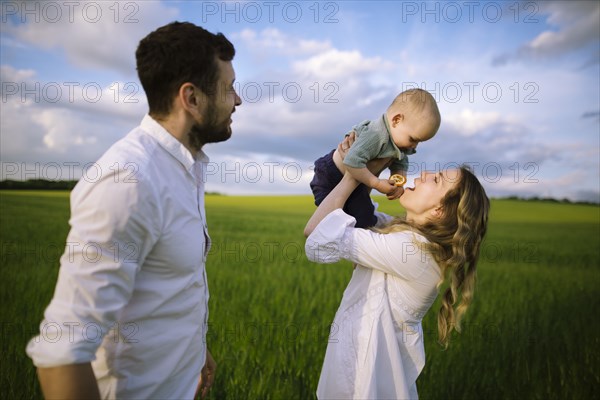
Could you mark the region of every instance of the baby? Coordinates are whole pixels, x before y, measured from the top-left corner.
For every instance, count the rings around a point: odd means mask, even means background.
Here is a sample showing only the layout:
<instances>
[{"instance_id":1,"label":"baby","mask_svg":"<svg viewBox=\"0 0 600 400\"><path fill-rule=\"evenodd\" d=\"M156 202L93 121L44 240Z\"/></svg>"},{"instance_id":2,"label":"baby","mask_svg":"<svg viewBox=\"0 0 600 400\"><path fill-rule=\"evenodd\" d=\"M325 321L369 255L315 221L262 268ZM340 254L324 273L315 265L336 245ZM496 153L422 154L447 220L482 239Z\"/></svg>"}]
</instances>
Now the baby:
<instances>
[{"instance_id":1,"label":"baby","mask_svg":"<svg viewBox=\"0 0 600 400\"><path fill-rule=\"evenodd\" d=\"M375 120L363 122L353 128L357 138L343 159L336 149L315 161L314 177L310 185L315 198L315 204L319 205L327 195L339 182L347 170L360 184L348 199L343 210L357 219L356 227L366 228L376 225L375 209L370 197L370 190L375 189L381 193L386 194L389 199L398 199L403 193L403 188L395 183L405 179L408 166L407 156L416 152L416 148L419 143L431 139L436 133L440 125L441 117L435 100L429 92L421 89L410 89L399 94L381 117ZM366 168L367 162L373 159L390 159L391 180L380 179Z\"/></svg>"}]
</instances>

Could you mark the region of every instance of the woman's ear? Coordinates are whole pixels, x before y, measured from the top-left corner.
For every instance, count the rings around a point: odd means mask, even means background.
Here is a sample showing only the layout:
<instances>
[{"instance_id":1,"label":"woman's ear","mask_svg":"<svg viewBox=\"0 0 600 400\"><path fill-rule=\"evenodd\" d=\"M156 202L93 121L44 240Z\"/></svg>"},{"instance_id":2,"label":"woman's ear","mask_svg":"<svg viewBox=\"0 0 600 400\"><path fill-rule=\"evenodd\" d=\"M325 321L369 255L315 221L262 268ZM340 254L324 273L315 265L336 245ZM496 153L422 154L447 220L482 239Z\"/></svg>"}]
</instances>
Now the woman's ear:
<instances>
[{"instance_id":1,"label":"woman's ear","mask_svg":"<svg viewBox=\"0 0 600 400\"><path fill-rule=\"evenodd\" d=\"M439 219L443 217L444 214L442 205L435 207L431 210L431 215L435 218Z\"/></svg>"}]
</instances>

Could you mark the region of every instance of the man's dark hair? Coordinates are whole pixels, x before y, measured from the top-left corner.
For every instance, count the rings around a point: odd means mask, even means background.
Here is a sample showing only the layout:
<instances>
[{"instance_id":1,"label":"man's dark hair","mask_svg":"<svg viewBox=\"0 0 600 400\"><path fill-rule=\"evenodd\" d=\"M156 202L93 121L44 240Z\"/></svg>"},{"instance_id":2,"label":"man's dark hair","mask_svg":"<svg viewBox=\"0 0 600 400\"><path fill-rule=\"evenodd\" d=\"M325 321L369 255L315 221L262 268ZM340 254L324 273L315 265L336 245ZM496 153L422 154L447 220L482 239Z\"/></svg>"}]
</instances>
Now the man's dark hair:
<instances>
[{"instance_id":1,"label":"man's dark hair","mask_svg":"<svg viewBox=\"0 0 600 400\"><path fill-rule=\"evenodd\" d=\"M233 45L222 33L214 34L200 27L188 22L179 22L175 21L152 32L141 40L136 51L136 59L138 76L146 94L149 105L149 113L156 117L165 117L171 110L172 102L182 84L186 82L191 82L202 90L207 96L212 97L216 90L219 70L216 58L225 61L231 61L236 53Z\"/></svg>"}]
</instances>

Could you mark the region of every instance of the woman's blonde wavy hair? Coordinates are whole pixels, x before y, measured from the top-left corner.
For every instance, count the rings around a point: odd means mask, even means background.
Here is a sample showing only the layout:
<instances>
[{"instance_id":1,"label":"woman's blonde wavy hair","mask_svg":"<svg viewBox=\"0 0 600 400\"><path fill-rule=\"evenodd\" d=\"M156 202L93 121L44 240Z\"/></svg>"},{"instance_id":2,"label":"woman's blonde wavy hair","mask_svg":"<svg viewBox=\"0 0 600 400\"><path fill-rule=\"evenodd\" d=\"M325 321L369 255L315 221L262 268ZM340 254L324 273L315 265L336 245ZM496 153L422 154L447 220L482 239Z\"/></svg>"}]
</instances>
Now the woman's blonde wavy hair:
<instances>
[{"instance_id":1,"label":"woman's blonde wavy hair","mask_svg":"<svg viewBox=\"0 0 600 400\"><path fill-rule=\"evenodd\" d=\"M479 181L467 166L461 166L459 179L454 188L448 191L441 201L442 215L441 219L431 220L422 225L417 225L408 221L401 217L396 218L385 226L374 230L381 233L388 233L406 230L418 232L429 240L424 250L429 252L441 268L442 278L438 284L438 289L448 280L449 286L442 297L442 304L438 314L438 341L443 347L447 348L452 330L460 331L460 323L462 318L472 301L475 287L477 263L481 244L486 232L490 203L485 191Z\"/></svg>"}]
</instances>

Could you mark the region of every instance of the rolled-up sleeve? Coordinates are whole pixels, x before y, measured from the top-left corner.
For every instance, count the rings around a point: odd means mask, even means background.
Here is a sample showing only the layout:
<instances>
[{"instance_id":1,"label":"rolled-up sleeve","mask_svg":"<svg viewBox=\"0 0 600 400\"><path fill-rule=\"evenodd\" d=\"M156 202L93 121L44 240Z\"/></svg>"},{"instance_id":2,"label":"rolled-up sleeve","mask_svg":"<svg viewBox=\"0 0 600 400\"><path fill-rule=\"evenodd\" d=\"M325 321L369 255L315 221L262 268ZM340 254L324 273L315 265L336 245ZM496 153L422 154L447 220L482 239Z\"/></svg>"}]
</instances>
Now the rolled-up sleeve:
<instances>
[{"instance_id":1,"label":"rolled-up sleeve","mask_svg":"<svg viewBox=\"0 0 600 400\"><path fill-rule=\"evenodd\" d=\"M306 254L309 260L319 263L334 263L346 257L352 245L350 241L351 236L348 230L354 227L356 223L355 219L341 210L343 209L336 209L326 216L316 227L306 240L305 249Z\"/></svg>"},{"instance_id":2,"label":"rolled-up sleeve","mask_svg":"<svg viewBox=\"0 0 600 400\"><path fill-rule=\"evenodd\" d=\"M157 239L157 209L153 206L152 195L148 190L143 190L141 182L132 183L116 182L111 174L107 174L102 180L93 184L85 182L72 192L71 227L61 265L54 295L45 311L39 334L28 342L26 351L37 367L49 367L93 361L98 348L132 294L136 277L141 264Z\"/></svg>"},{"instance_id":3,"label":"rolled-up sleeve","mask_svg":"<svg viewBox=\"0 0 600 400\"><path fill-rule=\"evenodd\" d=\"M405 280L414 280L420 277L426 270L436 264L424 248L425 239L421 236L409 231L396 232L383 234L363 229L352 229L347 233L348 241L353 244L349 252L344 258L368 268L375 269L385 273L394 275Z\"/></svg>"},{"instance_id":4,"label":"rolled-up sleeve","mask_svg":"<svg viewBox=\"0 0 600 400\"><path fill-rule=\"evenodd\" d=\"M432 259L423 249L424 237L409 231L397 232L386 234L382 234L366 229L355 228L355 219L345 213L340 209L336 209L323 219L307 239L305 249L308 258L312 261L320 263L334 263L342 259L346 259L354 263L386 273L394 275L406 280L413 280L419 278L426 270L434 265Z\"/></svg>"}]
</instances>

